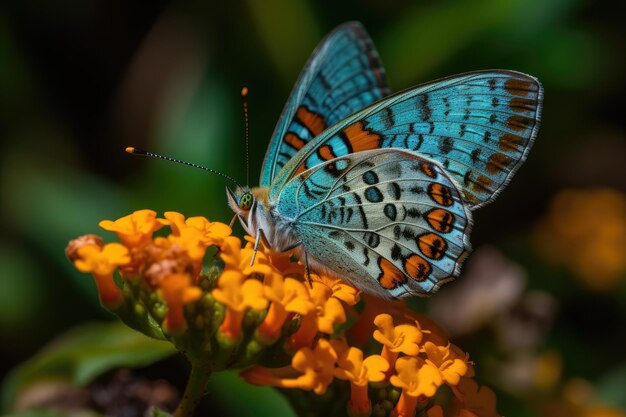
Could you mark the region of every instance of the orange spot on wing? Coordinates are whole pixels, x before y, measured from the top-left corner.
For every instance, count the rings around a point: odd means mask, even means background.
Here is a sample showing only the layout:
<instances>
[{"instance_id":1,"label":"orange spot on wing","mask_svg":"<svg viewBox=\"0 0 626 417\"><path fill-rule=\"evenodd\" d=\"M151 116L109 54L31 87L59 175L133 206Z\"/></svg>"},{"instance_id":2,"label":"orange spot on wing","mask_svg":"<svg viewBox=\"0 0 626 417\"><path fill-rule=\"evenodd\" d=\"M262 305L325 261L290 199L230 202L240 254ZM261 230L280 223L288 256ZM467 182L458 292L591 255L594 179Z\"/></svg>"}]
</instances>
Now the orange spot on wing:
<instances>
[{"instance_id":1,"label":"orange spot on wing","mask_svg":"<svg viewBox=\"0 0 626 417\"><path fill-rule=\"evenodd\" d=\"M381 270L381 274L379 275L378 280L381 286L386 289L395 289L399 285L405 283L407 278L402 271L389 261L383 257L379 257L378 263Z\"/></svg>"},{"instance_id":2,"label":"orange spot on wing","mask_svg":"<svg viewBox=\"0 0 626 417\"><path fill-rule=\"evenodd\" d=\"M518 112L534 112L536 109L536 101L530 99L522 98L515 97L510 100L509 106L513 111Z\"/></svg>"},{"instance_id":3,"label":"orange spot on wing","mask_svg":"<svg viewBox=\"0 0 626 417\"><path fill-rule=\"evenodd\" d=\"M419 282L424 281L432 271L432 265L427 261L418 255L414 254L405 259L404 266L405 270L410 277L415 280Z\"/></svg>"},{"instance_id":4,"label":"orange spot on wing","mask_svg":"<svg viewBox=\"0 0 626 417\"><path fill-rule=\"evenodd\" d=\"M436 231L443 233L447 233L451 231L453 227L455 220L455 216L450 212L446 210L439 208L435 208L426 213L425 217L429 225Z\"/></svg>"},{"instance_id":5,"label":"orange spot on wing","mask_svg":"<svg viewBox=\"0 0 626 417\"><path fill-rule=\"evenodd\" d=\"M503 171L512 161L510 157L501 153L496 153L491 155L488 159L487 163L486 168L489 173L493 175L497 174Z\"/></svg>"},{"instance_id":6,"label":"orange spot on wing","mask_svg":"<svg viewBox=\"0 0 626 417\"><path fill-rule=\"evenodd\" d=\"M512 78L506 81L504 87L507 92L513 95L521 96L525 96L529 93L532 83L529 81Z\"/></svg>"},{"instance_id":7,"label":"orange spot on wing","mask_svg":"<svg viewBox=\"0 0 626 417\"><path fill-rule=\"evenodd\" d=\"M293 175L294 176L300 175L302 173L307 170L304 163L297 168Z\"/></svg>"},{"instance_id":8,"label":"orange spot on wing","mask_svg":"<svg viewBox=\"0 0 626 417\"><path fill-rule=\"evenodd\" d=\"M440 205L445 206L451 206L454 202L452 192L450 188L442 184L438 183L431 183L428 188L428 194L433 201Z\"/></svg>"},{"instance_id":9,"label":"orange spot on wing","mask_svg":"<svg viewBox=\"0 0 626 417\"><path fill-rule=\"evenodd\" d=\"M466 190L464 193L465 200L471 204L477 204L481 202L481 200L476 196L470 192Z\"/></svg>"},{"instance_id":10,"label":"orange spot on wing","mask_svg":"<svg viewBox=\"0 0 626 417\"><path fill-rule=\"evenodd\" d=\"M359 121L350 125L343 129L343 132L350 143L353 152L358 152L375 149L379 149L381 145L381 135L365 129L363 122Z\"/></svg>"},{"instance_id":11,"label":"orange spot on wing","mask_svg":"<svg viewBox=\"0 0 626 417\"><path fill-rule=\"evenodd\" d=\"M420 164L420 169L423 173L432 178L436 178L437 174L437 172L432 164L424 162Z\"/></svg>"},{"instance_id":12,"label":"orange spot on wing","mask_svg":"<svg viewBox=\"0 0 626 417\"><path fill-rule=\"evenodd\" d=\"M292 147L298 150L305 146L306 142L303 140L297 135L293 133L290 132L284 135L284 141Z\"/></svg>"},{"instance_id":13,"label":"orange spot on wing","mask_svg":"<svg viewBox=\"0 0 626 417\"><path fill-rule=\"evenodd\" d=\"M299 120L315 137L325 130L326 126L325 119L320 115L307 109L305 106L300 106L296 112L296 116Z\"/></svg>"},{"instance_id":14,"label":"orange spot on wing","mask_svg":"<svg viewBox=\"0 0 626 417\"><path fill-rule=\"evenodd\" d=\"M418 246L422 254L429 258L437 260L442 258L444 256L447 249L447 244L445 240L437 234L433 233L428 233L418 237Z\"/></svg>"},{"instance_id":15,"label":"orange spot on wing","mask_svg":"<svg viewBox=\"0 0 626 417\"><path fill-rule=\"evenodd\" d=\"M318 154L320 158L326 161L333 159L336 157L332 149L329 145L322 145L318 150Z\"/></svg>"},{"instance_id":16,"label":"orange spot on wing","mask_svg":"<svg viewBox=\"0 0 626 417\"><path fill-rule=\"evenodd\" d=\"M489 177L481 175L481 176L476 179L476 180L471 182L470 186L472 190L478 193L489 192L493 182Z\"/></svg>"},{"instance_id":17,"label":"orange spot on wing","mask_svg":"<svg viewBox=\"0 0 626 417\"><path fill-rule=\"evenodd\" d=\"M524 140L522 137L514 134L507 133L499 138L499 149L505 151L511 152L512 151L518 151L519 147L523 144Z\"/></svg>"},{"instance_id":18,"label":"orange spot on wing","mask_svg":"<svg viewBox=\"0 0 626 417\"><path fill-rule=\"evenodd\" d=\"M532 119L522 116L516 115L511 115L507 120L507 127L512 130L519 131L524 131L535 123Z\"/></svg>"}]
</instances>

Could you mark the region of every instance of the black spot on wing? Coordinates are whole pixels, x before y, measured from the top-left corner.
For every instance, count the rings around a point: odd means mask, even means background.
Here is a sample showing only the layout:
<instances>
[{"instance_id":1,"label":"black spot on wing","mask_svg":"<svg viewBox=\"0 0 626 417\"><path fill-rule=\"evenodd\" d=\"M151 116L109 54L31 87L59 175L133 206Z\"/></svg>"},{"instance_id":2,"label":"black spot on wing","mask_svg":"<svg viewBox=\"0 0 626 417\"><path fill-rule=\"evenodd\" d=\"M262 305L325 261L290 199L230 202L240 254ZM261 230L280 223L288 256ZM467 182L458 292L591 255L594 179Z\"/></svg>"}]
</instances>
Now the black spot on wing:
<instances>
[{"instance_id":1,"label":"black spot on wing","mask_svg":"<svg viewBox=\"0 0 626 417\"><path fill-rule=\"evenodd\" d=\"M366 199L370 202L375 203L377 203L383 201L383 195L380 190L376 187L375 186L371 186L366 189L364 194Z\"/></svg>"},{"instance_id":2,"label":"black spot on wing","mask_svg":"<svg viewBox=\"0 0 626 417\"><path fill-rule=\"evenodd\" d=\"M397 216L397 210L395 205L393 204L389 203L385 205L384 209L384 213L387 218L392 221L395 221Z\"/></svg>"},{"instance_id":3,"label":"black spot on wing","mask_svg":"<svg viewBox=\"0 0 626 417\"><path fill-rule=\"evenodd\" d=\"M360 213L363 223L363 228L365 229L369 229L366 215L364 209L362 205L362 200L358 194L354 193L352 194L359 208Z\"/></svg>"},{"instance_id":4,"label":"black spot on wing","mask_svg":"<svg viewBox=\"0 0 626 417\"><path fill-rule=\"evenodd\" d=\"M398 244L394 244L391 250L391 257L393 260L397 260L400 259L401 255L401 250Z\"/></svg>"},{"instance_id":5,"label":"black spot on wing","mask_svg":"<svg viewBox=\"0 0 626 417\"><path fill-rule=\"evenodd\" d=\"M380 243L380 237L377 233L371 232L365 232L363 236L363 241L371 248L377 248Z\"/></svg>"},{"instance_id":6,"label":"black spot on wing","mask_svg":"<svg viewBox=\"0 0 626 417\"><path fill-rule=\"evenodd\" d=\"M452 138L448 137L443 137L438 146L439 150L444 154L448 154L453 148L454 146L454 142Z\"/></svg>"},{"instance_id":7,"label":"black spot on wing","mask_svg":"<svg viewBox=\"0 0 626 417\"><path fill-rule=\"evenodd\" d=\"M471 159L474 164L477 164L479 161L480 160L481 148L475 148L471 153Z\"/></svg>"},{"instance_id":8,"label":"black spot on wing","mask_svg":"<svg viewBox=\"0 0 626 417\"><path fill-rule=\"evenodd\" d=\"M407 215L412 218L418 218L420 215L420 213L418 209L414 207L412 207L407 210Z\"/></svg>"},{"instance_id":9,"label":"black spot on wing","mask_svg":"<svg viewBox=\"0 0 626 417\"><path fill-rule=\"evenodd\" d=\"M432 109L429 105L429 96L428 94L424 94L420 97L420 101L419 105L423 120L428 122L431 118L432 114Z\"/></svg>"},{"instance_id":10,"label":"black spot on wing","mask_svg":"<svg viewBox=\"0 0 626 417\"><path fill-rule=\"evenodd\" d=\"M378 183L379 181L378 175L373 171L371 170L367 170L362 176L363 181L368 185L372 185Z\"/></svg>"},{"instance_id":11,"label":"black spot on wing","mask_svg":"<svg viewBox=\"0 0 626 417\"><path fill-rule=\"evenodd\" d=\"M393 113L393 110L389 107L385 107L387 108L384 108L383 120L384 128L387 129L391 129L395 124Z\"/></svg>"},{"instance_id":12,"label":"black spot on wing","mask_svg":"<svg viewBox=\"0 0 626 417\"><path fill-rule=\"evenodd\" d=\"M388 187L390 192L390 193L395 200L399 200L401 197L401 190L402 192L400 185L396 182L390 182Z\"/></svg>"}]
</instances>

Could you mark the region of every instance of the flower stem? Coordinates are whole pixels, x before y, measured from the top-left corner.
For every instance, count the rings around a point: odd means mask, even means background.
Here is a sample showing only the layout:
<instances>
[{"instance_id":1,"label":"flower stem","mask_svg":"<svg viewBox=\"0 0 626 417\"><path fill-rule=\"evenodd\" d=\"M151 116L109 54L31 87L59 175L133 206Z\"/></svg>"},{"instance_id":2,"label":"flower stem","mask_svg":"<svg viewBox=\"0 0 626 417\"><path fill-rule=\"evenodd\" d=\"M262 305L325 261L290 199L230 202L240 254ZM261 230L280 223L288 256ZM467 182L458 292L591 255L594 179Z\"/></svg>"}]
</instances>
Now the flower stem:
<instances>
[{"instance_id":1,"label":"flower stem","mask_svg":"<svg viewBox=\"0 0 626 417\"><path fill-rule=\"evenodd\" d=\"M187 385L181 401L174 414L174 417L192 417L197 406L200 400L205 394L205 390L211 375L211 368L201 363L192 363L191 371Z\"/></svg>"}]
</instances>

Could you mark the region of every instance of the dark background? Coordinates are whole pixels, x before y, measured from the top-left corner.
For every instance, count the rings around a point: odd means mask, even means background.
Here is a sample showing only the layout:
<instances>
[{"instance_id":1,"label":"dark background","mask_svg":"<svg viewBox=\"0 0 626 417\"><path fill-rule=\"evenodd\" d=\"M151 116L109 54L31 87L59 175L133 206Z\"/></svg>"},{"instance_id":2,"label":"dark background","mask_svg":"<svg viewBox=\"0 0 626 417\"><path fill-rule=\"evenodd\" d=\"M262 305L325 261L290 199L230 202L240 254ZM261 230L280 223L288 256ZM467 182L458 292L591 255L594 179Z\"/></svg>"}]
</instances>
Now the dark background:
<instances>
[{"instance_id":1,"label":"dark background","mask_svg":"<svg viewBox=\"0 0 626 417\"><path fill-rule=\"evenodd\" d=\"M394 91L451 74L487 68L513 69L534 75L544 83L545 100L541 130L528 160L496 202L477 212L472 240L474 248L490 245L523 270L527 280L524 292L542 292L556 306L538 340L525 354L540 361L548 351L548 369L556 375L546 385L509 388L480 361L511 356L499 343L488 321L456 341L473 356L480 379L496 389L502 415L548 415L567 401L572 381L587 384L591 404L625 407L603 393L606 379L617 378L617 386L626 387L626 306L625 273L618 259L626 258L626 195L626 151L623 110L624 88L623 3L570 0L454 1L253 1L195 2L95 0L9 1L0 4L0 191L1 205L0 280L0 373L29 358L49 340L78 323L111 318L99 306L92 280L74 271L62 252L67 242L78 234L98 233L97 222L102 219L114 219L138 209L171 210L225 222L230 220L222 179L192 169L126 155L123 147L132 145L211 167L245 182L244 126L239 93L242 85L250 88L250 186L255 185L269 138L298 73L317 42L336 25L349 20L361 20L375 41ZM616 231L600 250L599 265L608 251L618 264L606 284L594 284L594 275L577 272L578 244L601 227ZM550 223L571 218L572 228L592 218L590 227L577 239L559 236ZM580 198L564 207L580 212L566 214L552 202L566 189L573 189ZM599 207L609 206L609 215L598 215L581 202L595 198ZM613 198L589 197L608 189ZM423 300L415 308L429 310ZM583 405L576 412L592 413Z\"/></svg>"}]
</instances>

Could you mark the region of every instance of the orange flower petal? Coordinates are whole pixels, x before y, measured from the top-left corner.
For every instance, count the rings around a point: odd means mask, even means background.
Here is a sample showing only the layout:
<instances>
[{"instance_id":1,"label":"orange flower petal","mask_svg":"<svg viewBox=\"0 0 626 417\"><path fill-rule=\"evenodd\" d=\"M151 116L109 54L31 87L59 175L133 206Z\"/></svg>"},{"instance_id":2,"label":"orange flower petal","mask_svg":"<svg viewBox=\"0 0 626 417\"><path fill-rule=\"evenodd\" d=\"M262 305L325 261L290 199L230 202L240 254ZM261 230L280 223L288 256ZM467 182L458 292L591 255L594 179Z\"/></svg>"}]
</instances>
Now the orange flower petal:
<instances>
[{"instance_id":1,"label":"orange flower petal","mask_svg":"<svg viewBox=\"0 0 626 417\"><path fill-rule=\"evenodd\" d=\"M130 260L128 249L124 246L118 243L110 243L102 247L92 244L85 245L77 250L78 258L74 263L75 267L82 272L90 272L96 275L110 275L117 267L128 264Z\"/></svg>"},{"instance_id":2,"label":"orange flower petal","mask_svg":"<svg viewBox=\"0 0 626 417\"><path fill-rule=\"evenodd\" d=\"M128 247L136 247L150 240L153 232L160 229L164 224L164 220L156 218L156 212L149 210L140 210L114 221L104 220L99 223L100 227L106 230L115 232L124 245Z\"/></svg>"},{"instance_id":3,"label":"orange flower petal","mask_svg":"<svg viewBox=\"0 0 626 417\"><path fill-rule=\"evenodd\" d=\"M388 348L392 352L402 353L414 356L418 354L420 350L420 343L423 337L421 329L415 325L403 324L394 326L392 317L388 314L380 314L374 319L374 323L378 328L373 335L374 339Z\"/></svg>"}]
</instances>

